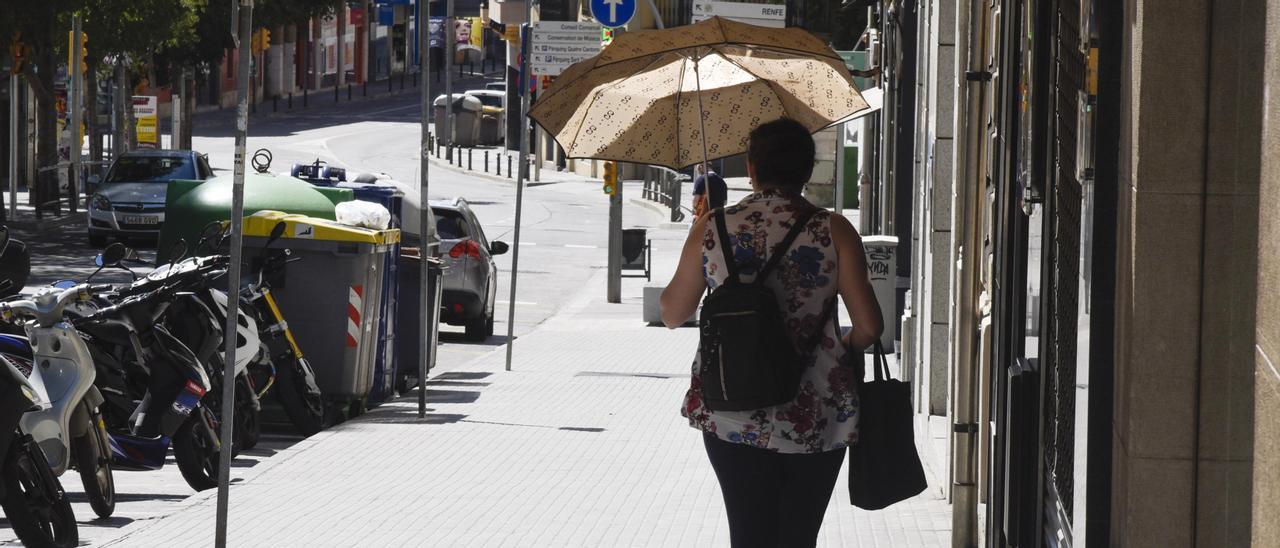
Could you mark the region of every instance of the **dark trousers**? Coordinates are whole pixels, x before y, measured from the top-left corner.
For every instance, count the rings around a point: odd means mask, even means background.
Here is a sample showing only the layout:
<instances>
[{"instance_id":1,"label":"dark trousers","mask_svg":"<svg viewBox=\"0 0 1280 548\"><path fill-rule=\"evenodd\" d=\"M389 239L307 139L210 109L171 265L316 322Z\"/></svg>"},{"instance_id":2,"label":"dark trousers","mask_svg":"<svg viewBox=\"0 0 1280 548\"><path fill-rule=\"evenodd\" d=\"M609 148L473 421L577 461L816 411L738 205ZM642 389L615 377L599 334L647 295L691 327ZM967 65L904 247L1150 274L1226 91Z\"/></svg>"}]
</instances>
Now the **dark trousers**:
<instances>
[{"instance_id":1,"label":"dark trousers","mask_svg":"<svg viewBox=\"0 0 1280 548\"><path fill-rule=\"evenodd\" d=\"M732 546L736 548L759 547L810 547L814 545L845 454L844 450L807 454L785 454L724 441L711 434L703 434L706 450L721 487L729 519Z\"/></svg>"}]
</instances>

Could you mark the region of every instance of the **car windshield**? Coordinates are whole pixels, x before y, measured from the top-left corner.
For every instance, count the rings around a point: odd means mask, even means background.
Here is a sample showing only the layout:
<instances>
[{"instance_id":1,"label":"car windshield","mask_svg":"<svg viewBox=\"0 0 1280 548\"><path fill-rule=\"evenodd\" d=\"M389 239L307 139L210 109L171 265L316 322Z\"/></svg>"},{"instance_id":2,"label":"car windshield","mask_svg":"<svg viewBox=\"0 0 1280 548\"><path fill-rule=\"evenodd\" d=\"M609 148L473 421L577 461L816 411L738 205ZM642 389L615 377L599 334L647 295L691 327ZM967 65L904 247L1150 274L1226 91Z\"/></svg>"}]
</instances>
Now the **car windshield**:
<instances>
[{"instance_id":1,"label":"car windshield","mask_svg":"<svg viewBox=\"0 0 1280 548\"><path fill-rule=\"evenodd\" d=\"M167 182L174 179L196 179L194 164L186 157L154 157L140 156L138 157L120 157L113 165L104 182L110 183L119 182Z\"/></svg>"},{"instance_id":2,"label":"car windshield","mask_svg":"<svg viewBox=\"0 0 1280 548\"><path fill-rule=\"evenodd\" d=\"M437 236L442 240L455 240L467 238L470 234L467 224L461 213L455 210L438 208L432 208L436 218Z\"/></svg>"}]
</instances>

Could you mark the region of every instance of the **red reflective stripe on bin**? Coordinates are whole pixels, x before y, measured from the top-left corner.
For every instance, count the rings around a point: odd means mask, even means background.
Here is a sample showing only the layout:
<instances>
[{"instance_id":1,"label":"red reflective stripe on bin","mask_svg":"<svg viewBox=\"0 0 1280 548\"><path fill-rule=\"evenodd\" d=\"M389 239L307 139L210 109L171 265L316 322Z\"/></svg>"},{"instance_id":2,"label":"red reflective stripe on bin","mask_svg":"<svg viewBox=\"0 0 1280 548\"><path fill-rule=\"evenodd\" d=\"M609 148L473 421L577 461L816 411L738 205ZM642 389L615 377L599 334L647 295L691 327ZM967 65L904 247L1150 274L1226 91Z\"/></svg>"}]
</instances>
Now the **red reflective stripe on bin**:
<instances>
[{"instance_id":1,"label":"red reflective stripe on bin","mask_svg":"<svg viewBox=\"0 0 1280 548\"><path fill-rule=\"evenodd\" d=\"M359 285L355 285L349 287L349 299L347 312L348 316L346 344L347 347L358 347L359 341L361 321L361 312L363 301L362 295L363 291L363 287Z\"/></svg>"}]
</instances>

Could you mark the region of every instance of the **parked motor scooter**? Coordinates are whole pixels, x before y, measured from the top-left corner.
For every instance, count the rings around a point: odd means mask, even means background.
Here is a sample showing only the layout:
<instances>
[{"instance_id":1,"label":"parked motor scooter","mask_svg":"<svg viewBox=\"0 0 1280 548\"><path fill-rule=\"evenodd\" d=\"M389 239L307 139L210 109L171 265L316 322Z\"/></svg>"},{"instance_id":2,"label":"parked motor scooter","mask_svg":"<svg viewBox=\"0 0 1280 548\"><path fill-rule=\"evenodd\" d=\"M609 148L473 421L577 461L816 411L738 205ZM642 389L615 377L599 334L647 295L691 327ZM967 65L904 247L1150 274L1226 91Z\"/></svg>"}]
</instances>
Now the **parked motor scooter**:
<instances>
[{"instance_id":1,"label":"parked motor scooter","mask_svg":"<svg viewBox=\"0 0 1280 548\"><path fill-rule=\"evenodd\" d=\"M39 445L21 426L21 419L25 413L45 410L52 407L29 381L25 373L19 367L32 368L32 362L0 354L0 420L0 506L19 540L26 546L47 546L70 547L78 545L78 529L69 499ZM0 335L0 349L16 350L26 343L7 335Z\"/></svg>"},{"instance_id":2,"label":"parked motor scooter","mask_svg":"<svg viewBox=\"0 0 1280 548\"><path fill-rule=\"evenodd\" d=\"M70 501L39 444L23 429L21 420L26 412L47 410L50 406L47 395L42 395L26 376L34 366L25 338L6 335L0 335L0 383L0 506L19 540L27 546L71 547L78 545L78 530ZM4 251L8 238L8 231L0 226L0 254ZM14 286L9 279L1 279L0 292Z\"/></svg>"},{"instance_id":3,"label":"parked motor scooter","mask_svg":"<svg viewBox=\"0 0 1280 548\"><path fill-rule=\"evenodd\" d=\"M286 264L299 260L290 258L288 249L269 249L285 232L286 224L281 222L274 226L264 246L265 251L253 267L253 272L244 278L240 292L241 310L252 318L265 349L263 356L250 362L252 385L261 387L259 397L273 389L287 416L300 433L308 436L320 431L328 424L323 396L316 382L314 371L299 346L271 290L270 280L281 272ZM210 247L217 248L229 225L211 222L203 232L197 250ZM223 322L226 314L226 296L219 291L211 291L209 295L212 307Z\"/></svg>"},{"instance_id":4,"label":"parked motor scooter","mask_svg":"<svg viewBox=\"0 0 1280 548\"><path fill-rule=\"evenodd\" d=\"M21 419L22 428L33 437L44 452L55 475L60 475L73 465L80 473L89 502L98 516L107 518L114 512L115 500L114 478L111 468L111 445L99 410L104 398L93 384L96 374L92 356L76 328L64 318L64 310L75 301L89 299L92 293L104 288L80 284L70 288L49 287L37 292L32 298L0 302L0 320L22 324L27 334L35 364L30 377L31 384L43 389L49 396L49 408L27 413Z\"/></svg>"},{"instance_id":5,"label":"parked motor scooter","mask_svg":"<svg viewBox=\"0 0 1280 548\"><path fill-rule=\"evenodd\" d=\"M168 314L182 292L180 284L159 282L136 292L122 292L111 305L96 309L82 309L85 314L74 322L86 336L100 374L99 384L106 400L104 415L113 445L113 458L121 469L155 470L163 466L168 449L172 445L176 462L185 480L197 491L216 487L220 446L219 421L211 401L214 384L195 352L169 330ZM112 245L102 253L100 263L103 268L120 267L129 250L122 245Z\"/></svg>"},{"instance_id":6,"label":"parked motor scooter","mask_svg":"<svg viewBox=\"0 0 1280 548\"><path fill-rule=\"evenodd\" d=\"M171 333L189 347L204 366L213 386L205 401L220 418L221 405L211 405L221 398L221 381L224 370L224 336L226 311L225 276L229 258L221 255L186 257L186 245L181 239L170 253L171 262L158 267L142 279L119 291L118 296L126 296L148 291L160 286L168 286L174 298L170 309L165 316L165 321ZM237 347L235 368L236 404L233 453L254 447L260 434L259 417L261 407L257 392L247 370L250 363L263 358L262 346L259 340L259 329L251 311L241 310L238 316L236 337Z\"/></svg>"}]
</instances>

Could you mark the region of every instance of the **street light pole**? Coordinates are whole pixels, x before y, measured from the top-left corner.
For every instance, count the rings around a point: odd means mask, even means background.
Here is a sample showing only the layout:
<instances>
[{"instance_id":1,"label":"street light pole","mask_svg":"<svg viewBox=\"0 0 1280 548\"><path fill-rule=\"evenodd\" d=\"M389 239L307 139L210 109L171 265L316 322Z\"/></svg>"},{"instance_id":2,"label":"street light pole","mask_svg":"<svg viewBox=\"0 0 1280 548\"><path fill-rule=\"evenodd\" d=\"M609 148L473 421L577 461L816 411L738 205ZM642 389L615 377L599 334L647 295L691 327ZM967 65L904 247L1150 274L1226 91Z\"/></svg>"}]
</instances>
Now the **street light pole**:
<instances>
[{"instance_id":1,"label":"street light pole","mask_svg":"<svg viewBox=\"0 0 1280 548\"><path fill-rule=\"evenodd\" d=\"M445 115L442 125L442 130L438 133L442 134L445 144L452 145L454 141L453 136L453 122L452 71L456 46L455 45L455 33L453 17L454 4L453 0L445 0L446 13L442 28L445 46L444 50L445 72L444 82L446 99L445 106ZM446 159L452 160L452 147L447 147L446 152Z\"/></svg>"},{"instance_id":2,"label":"street light pole","mask_svg":"<svg viewBox=\"0 0 1280 548\"><path fill-rule=\"evenodd\" d=\"M230 258L228 278L226 321L223 334L235 334L238 328L239 288L241 277L241 261L243 242L243 210L248 117L249 80L248 76L250 67L253 0L238 0L239 4L234 4L237 19L239 64L238 99L232 196ZM232 446L235 404L234 389L237 338L233 335L225 337L222 379L222 404L218 487L216 517L215 545L219 548L226 547L230 466L232 458Z\"/></svg>"},{"instance_id":3,"label":"street light pole","mask_svg":"<svg viewBox=\"0 0 1280 548\"><path fill-rule=\"evenodd\" d=\"M433 307L434 288L430 279L429 252L430 213L428 195L429 186L430 120L429 22L430 16L425 0L420 0L419 17L417 24L419 57L420 97L420 145L419 252L421 273L420 284L420 301L419 324L424 333L422 346L419 354L418 391L418 417L426 418L425 382L432 353L436 352L435 327L434 320L436 312Z\"/></svg>"},{"instance_id":4,"label":"street light pole","mask_svg":"<svg viewBox=\"0 0 1280 548\"><path fill-rule=\"evenodd\" d=\"M508 308L508 327L506 361L506 370L510 371L512 366L514 333L514 320L515 314L522 206L523 189L528 172L529 133L528 127L529 96L528 91L530 86L529 45L532 29L532 0L525 0L525 22L526 28L521 38L521 77L518 82L521 101L521 107L519 123L520 151L516 193L516 207L514 223L510 293Z\"/></svg>"},{"instance_id":5,"label":"street light pole","mask_svg":"<svg viewBox=\"0 0 1280 548\"><path fill-rule=\"evenodd\" d=\"M70 172L68 180L69 198L69 209L71 213L77 212L79 196L80 154L81 152L80 129L82 118L83 97L82 60L80 53L82 38L82 17L78 14L74 14L72 22L72 39L68 97L69 124L68 129L70 146L69 151Z\"/></svg>"}]
</instances>

